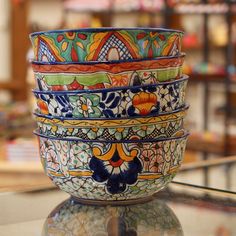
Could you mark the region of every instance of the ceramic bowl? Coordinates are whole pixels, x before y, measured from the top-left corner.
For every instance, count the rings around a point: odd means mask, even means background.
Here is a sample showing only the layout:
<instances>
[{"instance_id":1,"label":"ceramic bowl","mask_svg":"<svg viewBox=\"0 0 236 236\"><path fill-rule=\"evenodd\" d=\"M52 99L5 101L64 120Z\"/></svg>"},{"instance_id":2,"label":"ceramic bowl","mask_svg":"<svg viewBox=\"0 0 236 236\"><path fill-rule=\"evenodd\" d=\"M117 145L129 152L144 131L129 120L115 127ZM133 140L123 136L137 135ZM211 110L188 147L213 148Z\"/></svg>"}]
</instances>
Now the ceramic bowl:
<instances>
[{"instance_id":1,"label":"ceramic bowl","mask_svg":"<svg viewBox=\"0 0 236 236\"><path fill-rule=\"evenodd\" d=\"M141 139L139 140L149 139L153 139L169 137L174 136L183 131L183 120L187 112L186 108L179 111L164 115L146 117L142 118L120 119L96 120L98 119L76 120L68 119L62 120L40 115L34 114L36 115L36 119L40 133L45 135L50 136L61 138L65 137L68 138L76 138L84 140L126 140Z\"/></svg>"},{"instance_id":2,"label":"ceramic bowl","mask_svg":"<svg viewBox=\"0 0 236 236\"><path fill-rule=\"evenodd\" d=\"M138 71L130 71L116 74L105 72L100 72L89 74L68 74L62 73L58 74L46 73L35 73L34 77L36 82L37 88L42 91L58 91L79 90L83 90L90 89L88 90L107 88L112 88L130 86L146 85L178 79L182 76L182 66L177 67L162 69L149 69Z\"/></svg>"},{"instance_id":3,"label":"ceramic bowl","mask_svg":"<svg viewBox=\"0 0 236 236\"><path fill-rule=\"evenodd\" d=\"M118 200L139 199L151 196L167 185L173 178L177 172L181 164L184 154L188 132L179 137L162 139L143 140L115 141L81 141L74 139L60 139L49 137L37 133L39 140L39 148L41 159L45 172L58 187L78 199L97 200L105 200L110 201Z\"/></svg>"},{"instance_id":4,"label":"ceramic bowl","mask_svg":"<svg viewBox=\"0 0 236 236\"><path fill-rule=\"evenodd\" d=\"M110 235L123 236L160 236L159 232L166 236L184 236L182 227L176 215L167 205L162 199L156 199L145 203L125 206L97 206L81 204L70 199L68 199L56 207L47 218L44 225L43 236L89 236L106 236Z\"/></svg>"},{"instance_id":5,"label":"ceramic bowl","mask_svg":"<svg viewBox=\"0 0 236 236\"><path fill-rule=\"evenodd\" d=\"M172 57L166 57L148 60L127 62L107 63L95 63L91 62L86 64L82 63L70 64L64 65L58 64L54 65L44 64L40 64L37 62L32 62L36 83L39 90L45 91L50 90L50 91L67 90L95 89L128 86L134 86L152 84L177 79L182 75L182 66L184 61L185 53L180 56Z\"/></svg>"},{"instance_id":6,"label":"ceramic bowl","mask_svg":"<svg viewBox=\"0 0 236 236\"><path fill-rule=\"evenodd\" d=\"M41 91L35 90L33 91L37 101L37 106L40 113L42 114L54 116L54 118L59 117L90 118L115 118L145 116L150 114L155 115L174 111L184 106L185 102L185 92L188 80L188 76L184 76L178 80L151 85L133 86L120 88L93 90L63 91Z\"/></svg>"},{"instance_id":7,"label":"ceramic bowl","mask_svg":"<svg viewBox=\"0 0 236 236\"><path fill-rule=\"evenodd\" d=\"M68 30L63 30L42 32L32 33L30 36L34 51L34 58L39 61L58 62L72 62L77 61L81 62L86 61L102 61L125 60L160 57L161 56L171 56L179 54L181 51L181 41L183 34L183 32L175 30L152 28L89 28L91 29Z\"/></svg>"}]
</instances>

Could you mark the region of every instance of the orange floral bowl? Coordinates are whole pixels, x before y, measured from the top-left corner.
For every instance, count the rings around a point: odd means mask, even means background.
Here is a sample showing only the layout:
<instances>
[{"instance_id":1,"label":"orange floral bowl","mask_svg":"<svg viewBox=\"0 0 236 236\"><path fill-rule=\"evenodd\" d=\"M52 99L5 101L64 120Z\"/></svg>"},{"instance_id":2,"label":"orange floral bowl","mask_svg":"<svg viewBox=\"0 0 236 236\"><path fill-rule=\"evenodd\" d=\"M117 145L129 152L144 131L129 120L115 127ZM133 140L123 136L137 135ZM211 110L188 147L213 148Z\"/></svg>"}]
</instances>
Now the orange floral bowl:
<instances>
[{"instance_id":1,"label":"orange floral bowl","mask_svg":"<svg viewBox=\"0 0 236 236\"><path fill-rule=\"evenodd\" d=\"M38 61L57 62L75 62L96 61L100 61L129 60L151 58L163 56L172 56L180 54L181 50L181 44L183 32L177 30L154 28L89 28L91 29L64 30L41 32L32 33L30 36L34 51L34 59Z\"/></svg>"},{"instance_id":2,"label":"orange floral bowl","mask_svg":"<svg viewBox=\"0 0 236 236\"><path fill-rule=\"evenodd\" d=\"M44 64L36 62L32 62L36 83L39 90L44 91L54 91L96 89L119 87L144 85L153 84L179 79L182 74L182 67L185 57L185 53L180 56L158 58L146 60L138 60L130 62L96 63L91 62L89 63L59 64L52 65L48 64Z\"/></svg>"},{"instance_id":3,"label":"orange floral bowl","mask_svg":"<svg viewBox=\"0 0 236 236\"><path fill-rule=\"evenodd\" d=\"M163 188L173 179L181 165L185 150L188 133L186 132L180 136L162 139L142 140L110 141L89 141L73 139L60 139L42 135L36 132L39 140L39 149L42 164L46 173L56 186L79 200L84 199L88 200L109 201L136 200L149 197Z\"/></svg>"},{"instance_id":4,"label":"orange floral bowl","mask_svg":"<svg viewBox=\"0 0 236 236\"><path fill-rule=\"evenodd\" d=\"M185 108L175 112L170 113L163 115L134 118L124 119L88 119L84 120L78 119L75 120L71 119L63 119L63 120L52 118L42 115L35 114L39 132L42 134L53 137L62 138L76 138L82 140L97 140L104 141L109 140L113 141L120 140L132 140L136 139L140 140L151 139L163 138L175 136L183 132L183 120L187 113L188 105Z\"/></svg>"},{"instance_id":5,"label":"orange floral bowl","mask_svg":"<svg viewBox=\"0 0 236 236\"><path fill-rule=\"evenodd\" d=\"M37 101L38 110L40 114L51 116L55 118L78 118L82 119L89 118L124 118L164 114L185 107L185 93L188 80L188 76L184 75L178 80L151 85L133 86L119 88L88 90L66 91L44 91L34 90L33 92Z\"/></svg>"}]
</instances>

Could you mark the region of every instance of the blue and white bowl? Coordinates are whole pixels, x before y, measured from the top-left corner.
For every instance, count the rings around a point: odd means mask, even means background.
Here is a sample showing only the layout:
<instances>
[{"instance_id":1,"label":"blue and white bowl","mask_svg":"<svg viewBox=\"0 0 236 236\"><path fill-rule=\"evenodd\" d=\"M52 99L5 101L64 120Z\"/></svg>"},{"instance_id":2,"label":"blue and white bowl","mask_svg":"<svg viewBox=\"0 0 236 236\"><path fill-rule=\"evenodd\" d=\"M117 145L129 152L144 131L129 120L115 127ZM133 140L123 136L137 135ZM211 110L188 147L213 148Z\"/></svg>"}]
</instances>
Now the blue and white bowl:
<instances>
[{"instance_id":1,"label":"blue and white bowl","mask_svg":"<svg viewBox=\"0 0 236 236\"><path fill-rule=\"evenodd\" d=\"M184 75L181 79L174 81L166 82L152 85L138 86L133 86L109 89L91 90L65 91L42 91L34 90L33 92L37 100L37 105L39 113L52 116L62 118L62 117L69 118L67 117L80 118L122 118L139 117L150 115L157 115L174 111L185 106L185 93L188 80L188 76Z\"/></svg>"}]
</instances>

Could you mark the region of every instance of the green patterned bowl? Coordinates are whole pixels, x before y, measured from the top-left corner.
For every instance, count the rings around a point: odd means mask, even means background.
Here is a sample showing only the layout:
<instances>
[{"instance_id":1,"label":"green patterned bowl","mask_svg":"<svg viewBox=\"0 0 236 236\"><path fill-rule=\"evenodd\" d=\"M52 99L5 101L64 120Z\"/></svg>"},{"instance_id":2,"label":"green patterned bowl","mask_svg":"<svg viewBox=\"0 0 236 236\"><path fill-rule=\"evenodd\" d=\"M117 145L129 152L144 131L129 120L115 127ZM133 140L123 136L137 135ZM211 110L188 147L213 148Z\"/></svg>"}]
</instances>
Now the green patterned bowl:
<instances>
[{"instance_id":1,"label":"green patterned bowl","mask_svg":"<svg viewBox=\"0 0 236 236\"><path fill-rule=\"evenodd\" d=\"M181 50L181 41L183 34L183 32L176 30L153 28L88 28L90 29L67 30L49 31L32 33L30 36L34 51L34 59L38 61L57 62L75 62L98 61L131 60L138 59L153 58L163 56L172 56L180 54Z\"/></svg>"},{"instance_id":2,"label":"green patterned bowl","mask_svg":"<svg viewBox=\"0 0 236 236\"><path fill-rule=\"evenodd\" d=\"M179 132L183 131L183 120L186 115L188 107L175 112L163 115L138 118L122 119L102 119L104 120L92 119L81 120L79 119L75 120L71 119L64 119L62 120L45 116L35 113L38 126L40 133L45 135L60 138L76 138L84 140L99 140L103 141L110 140L127 140L138 139L142 140L149 139L165 138L177 135Z\"/></svg>"},{"instance_id":3,"label":"green patterned bowl","mask_svg":"<svg viewBox=\"0 0 236 236\"><path fill-rule=\"evenodd\" d=\"M80 199L105 201L115 201L148 198L163 188L173 179L181 165L185 150L188 132L181 136L162 139L142 140L110 141L89 141L74 139L61 139L50 137L40 134L36 130L35 134L39 137L39 150L43 166L46 174L48 175L55 185L75 198Z\"/></svg>"},{"instance_id":4,"label":"green patterned bowl","mask_svg":"<svg viewBox=\"0 0 236 236\"><path fill-rule=\"evenodd\" d=\"M155 84L160 82L164 82L177 79L182 76L182 67L185 57L185 53L180 56L172 57L166 57L154 59L128 62L106 63L90 63L85 65L80 63L63 65L59 65L41 64L36 62L32 62L37 88L42 91L58 91L94 89L109 88L118 87L133 86Z\"/></svg>"}]
</instances>

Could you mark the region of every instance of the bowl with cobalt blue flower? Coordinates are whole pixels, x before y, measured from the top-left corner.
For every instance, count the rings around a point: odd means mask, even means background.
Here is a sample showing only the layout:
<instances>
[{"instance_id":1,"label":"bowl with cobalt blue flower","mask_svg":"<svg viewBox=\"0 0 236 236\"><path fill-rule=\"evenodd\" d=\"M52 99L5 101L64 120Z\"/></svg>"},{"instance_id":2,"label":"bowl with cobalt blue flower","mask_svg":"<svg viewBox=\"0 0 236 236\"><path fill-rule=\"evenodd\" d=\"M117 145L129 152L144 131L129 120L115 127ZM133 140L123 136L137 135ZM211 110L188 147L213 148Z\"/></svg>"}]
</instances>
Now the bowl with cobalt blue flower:
<instances>
[{"instance_id":1,"label":"bowl with cobalt blue flower","mask_svg":"<svg viewBox=\"0 0 236 236\"><path fill-rule=\"evenodd\" d=\"M91 118L119 118L126 117L126 118L151 115L156 115L174 111L185 106L185 93L188 80L188 76L184 75L181 79L173 81L150 85L136 86L131 86L119 88L92 90L60 91L45 91L33 90L33 92L37 101L37 106L38 110L41 114L48 115L55 117Z\"/></svg>"},{"instance_id":2,"label":"bowl with cobalt blue flower","mask_svg":"<svg viewBox=\"0 0 236 236\"><path fill-rule=\"evenodd\" d=\"M181 44L183 32L177 30L154 28L92 28L88 29L63 30L53 31L31 33L30 37L34 51L34 59L38 61L55 62L75 62L100 61L129 60L151 58L165 56L174 56L180 54L181 50Z\"/></svg>"},{"instance_id":3,"label":"bowl with cobalt blue flower","mask_svg":"<svg viewBox=\"0 0 236 236\"><path fill-rule=\"evenodd\" d=\"M143 140L109 141L99 141L97 140L89 141L66 138L57 138L43 135L36 131L35 132L39 140L39 148L41 160L46 174L50 177L54 184L64 191L68 193L74 198L79 201L106 201L111 204L114 201L124 201L141 199L149 197L163 188L173 179L181 165L184 154L188 132L180 136L161 139Z\"/></svg>"}]
</instances>

